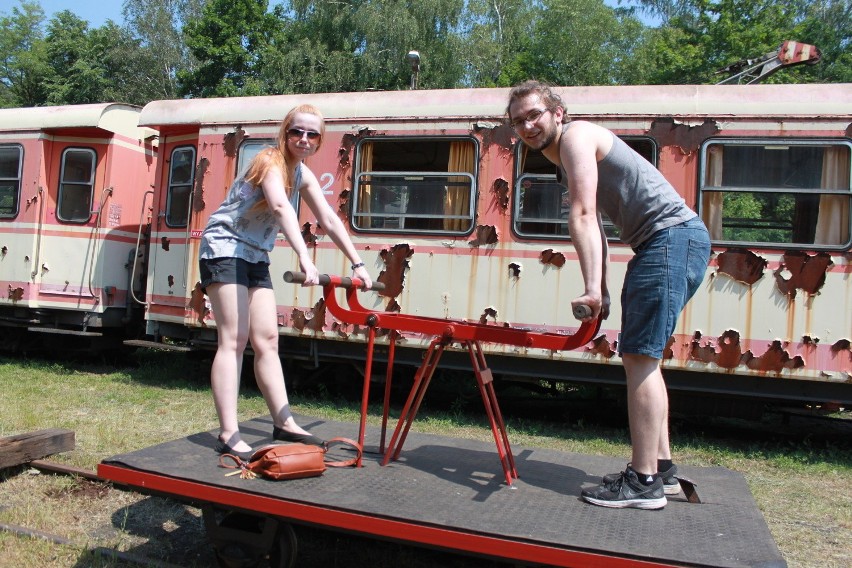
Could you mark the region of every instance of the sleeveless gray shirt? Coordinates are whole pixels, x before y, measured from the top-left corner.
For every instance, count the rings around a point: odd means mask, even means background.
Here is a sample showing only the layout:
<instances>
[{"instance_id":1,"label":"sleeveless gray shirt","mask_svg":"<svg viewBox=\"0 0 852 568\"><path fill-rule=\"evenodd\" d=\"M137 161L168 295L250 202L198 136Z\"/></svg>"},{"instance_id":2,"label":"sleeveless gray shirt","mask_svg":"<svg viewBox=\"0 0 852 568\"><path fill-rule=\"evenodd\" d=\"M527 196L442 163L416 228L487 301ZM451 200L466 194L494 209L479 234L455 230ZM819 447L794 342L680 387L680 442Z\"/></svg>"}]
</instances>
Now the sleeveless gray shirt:
<instances>
[{"instance_id":1,"label":"sleeveless gray shirt","mask_svg":"<svg viewBox=\"0 0 852 568\"><path fill-rule=\"evenodd\" d=\"M270 262L269 253L273 249L280 227L273 213L266 207L251 210L264 196L262 188L249 183L244 179L245 171L233 183L223 203L211 216L202 234L199 255L201 259L224 258L239 258L251 263ZM302 181L302 165L301 162L295 171L293 187L290 198L291 205L297 210L299 198L299 191Z\"/></svg>"},{"instance_id":2,"label":"sleeveless gray shirt","mask_svg":"<svg viewBox=\"0 0 852 568\"><path fill-rule=\"evenodd\" d=\"M656 168L619 138L613 134L613 146L607 155L598 164L597 208L607 214L614 225L620 229L620 239L635 249L657 231L679 224L697 216L686 204L684 200ZM559 166L558 171L561 183L567 186L564 170ZM563 128L564 133L571 123L567 123Z\"/></svg>"}]
</instances>

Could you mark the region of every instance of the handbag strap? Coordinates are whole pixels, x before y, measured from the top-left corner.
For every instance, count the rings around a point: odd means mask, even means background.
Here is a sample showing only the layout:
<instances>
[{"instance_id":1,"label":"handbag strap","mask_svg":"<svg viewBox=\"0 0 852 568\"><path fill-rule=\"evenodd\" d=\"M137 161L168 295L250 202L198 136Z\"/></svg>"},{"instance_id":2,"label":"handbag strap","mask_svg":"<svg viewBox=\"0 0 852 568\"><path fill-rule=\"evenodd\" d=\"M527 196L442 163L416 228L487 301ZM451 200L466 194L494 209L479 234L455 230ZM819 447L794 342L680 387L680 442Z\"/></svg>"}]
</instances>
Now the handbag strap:
<instances>
[{"instance_id":1,"label":"handbag strap","mask_svg":"<svg viewBox=\"0 0 852 568\"><path fill-rule=\"evenodd\" d=\"M335 437L327 441L327 447L333 444L338 444L351 446L356 452L356 456L350 459L337 461L325 461L325 465L329 467L346 467L354 465L358 462L362 455L363 450L360 444L348 438L342 437Z\"/></svg>"}]
</instances>

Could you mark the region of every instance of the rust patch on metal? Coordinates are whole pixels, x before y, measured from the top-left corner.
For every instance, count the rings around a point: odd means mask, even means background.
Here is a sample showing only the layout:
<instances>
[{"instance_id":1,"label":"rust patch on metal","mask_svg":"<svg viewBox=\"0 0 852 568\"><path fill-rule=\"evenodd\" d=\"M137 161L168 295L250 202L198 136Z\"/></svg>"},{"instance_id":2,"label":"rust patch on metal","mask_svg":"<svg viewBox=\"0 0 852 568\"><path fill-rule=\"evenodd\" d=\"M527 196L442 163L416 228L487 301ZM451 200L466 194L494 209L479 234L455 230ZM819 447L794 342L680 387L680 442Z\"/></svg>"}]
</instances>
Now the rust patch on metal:
<instances>
[{"instance_id":1,"label":"rust patch on metal","mask_svg":"<svg viewBox=\"0 0 852 568\"><path fill-rule=\"evenodd\" d=\"M509 197L510 195L509 184L507 180L500 178L494 180L491 188L491 192L497 205L504 214L507 212L509 204Z\"/></svg>"},{"instance_id":2,"label":"rust patch on metal","mask_svg":"<svg viewBox=\"0 0 852 568\"><path fill-rule=\"evenodd\" d=\"M717 339L719 350L718 352L709 340L704 346L700 346L701 332L696 332L693 337L690 354L692 359L706 363L713 363L722 368L729 369L733 369L740 365L743 355L741 348L740 337L739 331L731 330L727 330Z\"/></svg>"},{"instance_id":3,"label":"rust patch on metal","mask_svg":"<svg viewBox=\"0 0 852 568\"><path fill-rule=\"evenodd\" d=\"M12 286L8 284L8 299L14 302L17 302L23 299L24 289L21 287L12 288Z\"/></svg>"},{"instance_id":4,"label":"rust patch on metal","mask_svg":"<svg viewBox=\"0 0 852 568\"><path fill-rule=\"evenodd\" d=\"M204 320L208 317L209 313L200 282L197 282L194 287L189 300L188 307L196 314L197 322L203 326L206 326Z\"/></svg>"},{"instance_id":5,"label":"rust patch on metal","mask_svg":"<svg viewBox=\"0 0 852 568\"><path fill-rule=\"evenodd\" d=\"M542 264L550 264L560 268L564 265L566 261L565 256L561 253L553 251L553 249L546 249L541 252L539 259Z\"/></svg>"},{"instance_id":6,"label":"rust patch on metal","mask_svg":"<svg viewBox=\"0 0 852 568\"><path fill-rule=\"evenodd\" d=\"M477 123L473 125L472 131L481 135L483 144L483 148L494 145L511 152L514 142L514 131L508 124L482 123Z\"/></svg>"},{"instance_id":7,"label":"rust patch on metal","mask_svg":"<svg viewBox=\"0 0 852 568\"><path fill-rule=\"evenodd\" d=\"M498 236L496 227L490 225L486 226L482 225L477 225L475 233L475 238L467 243L473 248L480 247L478 246L496 244L498 241Z\"/></svg>"},{"instance_id":8,"label":"rust patch on metal","mask_svg":"<svg viewBox=\"0 0 852 568\"><path fill-rule=\"evenodd\" d=\"M804 359L798 355L791 357L783 347L781 340L774 340L764 354L759 357L754 356L751 351L747 351L743 357L743 363L750 369L765 372L774 372L779 373L784 369L797 369L805 366Z\"/></svg>"},{"instance_id":9,"label":"rust patch on metal","mask_svg":"<svg viewBox=\"0 0 852 568\"><path fill-rule=\"evenodd\" d=\"M513 262L508 265L509 274L511 278L519 279L521 270L521 265Z\"/></svg>"},{"instance_id":10,"label":"rust patch on metal","mask_svg":"<svg viewBox=\"0 0 852 568\"><path fill-rule=\"evenodd\" d=\"M489 317L496 323L497 315L497 311L492 307L486 307L482 315L480 316L479 321L480 324L487 324Z\"/></svg>"},{"instance_id":11,"label":"rust patch on metal","mask_svg":"<svg viewBox=\"0 0 852 568\"><path fill-rule=\"evenodd\" d=\"M223 145L226 156L232 158L236 157L237 151L245 137L245 132L241 127L237 127L234 131L224 135L223 140Z\"/></svg>"},{"instance_id":12,"label":"rust patch on metal","mask_svg":"<svg viewBox=\"0 0 852 568\"><path fill-rule=\"evenodd\" d=\"M391 249L383 249L379 254L385 264L385 269L377 276L377 281L385 285L385 290L377 292L381 295L388 297L395 298L402 292L404 285L405 272L409 266L409 259L414 255L414 250L406 243L401 243L393 246Z\"/></svg>"},{"instance_id":13,"label":"rust patch on metal","mask_svg":"<svg viewBox=\"0 0 852 568\"><path fill-rule=\"evenodd\" d=\"M350 157L352 155L352 151L359 141L374 132L367 127L361 127L355 134L351 133L344 134L338 151L339 167L342 168L347 168L351 164Z\"/></svg>"},{"instance_id":14,"label":"rust patch on metal","mask_svg":"<svg viewBox=\"0 0 852 568\"><path fill-rule=\"evenodd\" d=\"M167 281L169 288L173 287L174 285L175 280L173 275L168 275L167 280Z\"/></svg>"},{"instance_id":15,"label":"rust patch on metal","mask_svg":"<svg viewBox=\"0 0 852 568\"><path fill-rule=\"evenodd\" d=\"M718 273L726 275L737 281L750 286L762 278L765 269L768 263L768 261L745 249L730 249L717 255Z\"/></svg>"},{"instance_id":16,"label":"rust patch on metal","mask_svg":"<svg viewBox=\"0 0 852 568\"><path fill-rule=\"evenodd\" d=\"M169 251L170 243L170 241L168 237L163 236L162 238L161 236L161 248L165 251Z\"/></svg>"},{"instance_id":17,"label":"rust patch on metal","mask_svg":"<svg viewBox=\"0 0 852 568\"><path fill-rule=\"evenodd\" d=\"M347 330L350 325L340 322L334 321L331 327L332 331L336 333L340 338L347 339L349 338L349 334Z\"/></svg>"},{"instance_id":18,"label":"rust patch on metal","mask_svg":"<svg viewBox=\"0 0 852 568\"><path fill-rule=\"evenodd\" d=\"M202 212L205 208L205 204L203 198L203 180L207 170L209 167L209 161L206 157L202 157L198 162L195 174L192 201L193 212Z\"/></svg>"},{"instance_id":19,"label":"rust patch on metal","mask_svg":"<svg viewBox=\"0 0 852 568\"><path fill-rule=\"evenodd\" d=\"M839 352L849 350L852 345L849 339L841 339L834 343L830 348L831 353L835 355Z\"/></svg>"},{"instance_id":20,"label":"rust patch on metal","mask_svg":"<svg viewBox=\"0 0 852 568\"><path fill-rule=\"evenodd\" d=\"M386 312L393 312L400 313L401 311L401 306L397 303L396 299L392 299L385 309Z\"/></svg>"},{"instance_id":21,"label":"rust patch on metal","mask_svg":"<svg viewBox=\"0 0 852 568\"><path fill-rule=\"evenodd\" d=\"M672 360L674 357L672 346L673 346L675 340L672 335L667 342L666 346L664 347L662 359L665 360Z\"/></svg>"},{"instance_id":22,"label":"rust patch on metal","mask_svg":"<svg viewBox=\"0 0 852 568\"><path fill-rule=\"evenodd\" d=\"M307 329L317 332L322 331L325 324L326 308L324 300L321 297L312 309L306 312L298 309L293 309L291 316L292 326L300 331Z\"/></svg>"},{"instance_id":23,"label":"rust patch on metal","mask_svg":"<svg viewBox=\"0 0 852 568\"><path fill-rule=\"evenodd\" d=\"M814 346L819 343L820 339L817 337L813 337L810 335L804 335L802 338L802 343L807 346Z\"/></svg>"},{"instance_id":24,"label":"rust patch on metal","mask_svg":"<svg viewBox=\"0 0 852 568\"><path fill-rule=\"evenodd\" d=\"M301 229L301 233L303 240L307 246L316 246L317 238L315 234L311 232L312 225L309 221L303 224Z\"/></svg>"},{"instance_id":25,"label":"rust patch on metal","mask_svg":"<svg viewBox=\"0 0 852 568\"><path fill-rule=\"evenodd\" d=\"M3 246L1 250L0 248L0 254L2 254L2 256L6 256L8 250L6 246Z\"/></svg>"},{"instance_id":26,"label":"rust patch on metal","mask_svg":"<svg viewBox=\"0 0 852 568\"><path fill-rule=\"evenodd\" d=\"M608 359L613 357L616 353L612 345L604 333L598 337L592 340L592 345L589 349L589 352L595 355L600 355Z\"/></svg>"},{"instance_id":27,"label":"rust patch on metal","mask_svg":"<svg viewBox=\"0 0 852 568\"><path fill-rule=\"evenodd\" d=\"M781 292L793 300L796 296L796 290L800 289L810 296L816 295L825 283L827 271L834 265L829 254L824 252L811 255L801 251L789 251L784 254L781 264L774 274L778 288ZM784 272L789 273L789 278L784 277Z\"/></svg>"},{"instance_id":28,"label":"rust patch on metal","mask_svg":"<svg viewBox=\"0 0 852 568\"><path fill-rule=\"evenodd\" d=\"M345 189L340 192L338 199L338 212L344 219L348 219L350 208L350 203L349 199L350 195L350 189Z\"/></svg>"},{"instance_id":29,"label":"rust patch on metal","mask_svg":"<svg viewBox=\"0 0 852 568\"><path fill-rule=\"evenodd\" d=\"M661 146L678 146L684 154L690 154L698 150L703 142L720 131L718 124L714 120L706 119L700 126L690 126L686 124L678 123L671 117L656 119L647 133L657 140Z\"/></svg>"}]
</instances>

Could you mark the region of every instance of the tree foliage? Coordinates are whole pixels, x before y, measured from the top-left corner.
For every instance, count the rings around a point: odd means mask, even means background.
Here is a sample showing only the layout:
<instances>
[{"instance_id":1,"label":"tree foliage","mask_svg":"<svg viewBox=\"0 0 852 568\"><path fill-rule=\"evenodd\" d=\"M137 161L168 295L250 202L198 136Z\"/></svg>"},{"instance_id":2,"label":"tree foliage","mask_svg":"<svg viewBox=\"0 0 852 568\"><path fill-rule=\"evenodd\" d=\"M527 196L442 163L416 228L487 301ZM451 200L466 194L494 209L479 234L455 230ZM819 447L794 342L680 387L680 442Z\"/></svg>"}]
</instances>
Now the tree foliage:
<instances>
[{"instance_id":1,"label":"tree foliage","mask_svg":"<svg viewBox=\"0 0 852 568\"><path fill-rule=\"evenodd\" d=\"M717 83L727 76L717 71L735 62L776 52L783 41L793 40L818 46L823 55L820 64L785 69L764 80L770 82L852 82L852 8L848 0L623 0L608 0L533 0L277 0L123 0L124 26L109 22L95 29L68 10L47 20L37 0L19 0L19 5L0 17L0 106L19 106L117 101L141 104L161 98L407 89L415 72L418 88L436 88L508 86L532 77L559 85ZM414 71L405 56L410 51L420 52L420 68Z\"/></svg>"}]
</instances>

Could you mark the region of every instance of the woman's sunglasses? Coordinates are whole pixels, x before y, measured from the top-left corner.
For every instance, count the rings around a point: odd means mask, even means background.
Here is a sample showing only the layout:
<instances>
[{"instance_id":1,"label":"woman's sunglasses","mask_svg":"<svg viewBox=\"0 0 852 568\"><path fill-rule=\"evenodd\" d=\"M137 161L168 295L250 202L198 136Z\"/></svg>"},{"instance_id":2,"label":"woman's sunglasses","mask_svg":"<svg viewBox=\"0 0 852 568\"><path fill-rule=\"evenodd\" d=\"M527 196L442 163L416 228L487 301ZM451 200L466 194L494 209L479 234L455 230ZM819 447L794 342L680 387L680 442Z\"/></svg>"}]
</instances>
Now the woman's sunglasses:
<instances>
[{"instance_id":1,"label":"woman's sunglasses","mask_svg":"<svg viewBox=\"0 0 852 568\"><path fill-rule=\"evenodd\" d=\"M311 141L315 141L321 137L319 132L303 130L298 128L291 128L287 130L287 135L291 138L298 139L302 139L305 135Z\"/></svg>"}]
</instances>

